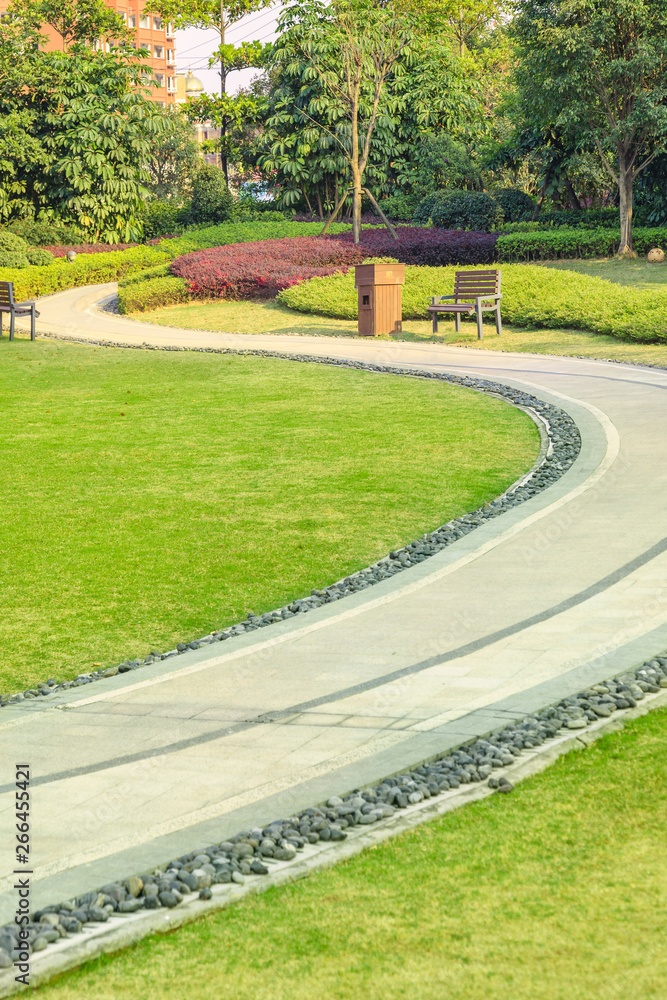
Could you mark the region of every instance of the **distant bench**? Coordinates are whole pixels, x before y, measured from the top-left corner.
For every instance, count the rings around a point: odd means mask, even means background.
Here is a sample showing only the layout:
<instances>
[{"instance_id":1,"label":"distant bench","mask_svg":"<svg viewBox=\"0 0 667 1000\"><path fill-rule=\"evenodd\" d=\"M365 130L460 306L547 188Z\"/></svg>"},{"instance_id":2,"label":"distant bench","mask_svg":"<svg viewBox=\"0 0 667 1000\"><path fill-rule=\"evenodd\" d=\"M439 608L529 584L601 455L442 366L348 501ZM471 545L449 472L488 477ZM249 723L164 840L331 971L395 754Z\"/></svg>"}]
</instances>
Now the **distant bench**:
<instances>
[{"instance_id":1,"label":"distant bench","mask_svg":"<svg viewBox=\"0 0 667 1000\"><path fill-rule=\"evenodd\" d=\"M36 310L36 306L35 302L15 302L14 295L14 287L12 282L0 281L0 336L2 336L2 313L9 313L10 317L10 332L9 337L10 341L14 341L15 323L15 316L31 315L31 340L35 341L35 324L36 318L39 314Z\"/></svg>"},{"instance_id":2,"label":"distant bench","mask_svg":"<svg viewBox=\"0 0 667 1000\"><path fill-rule=\"evenodd\" d=\"M461 315L476 313L478 339L483 339L482 315L483 311L494 311L497 334L502 334L500 309L501 289L501 270L477 270L473 271L456 271L454 295L432 297L431 305L427 307L433 318L433 332L438 333L438 313L453 313L455 318L455 329L459 333ZM483 305L484 301L492 300L492 305ZM452 298L454 303L442 304Z\"/></svg>"}]
</instances>

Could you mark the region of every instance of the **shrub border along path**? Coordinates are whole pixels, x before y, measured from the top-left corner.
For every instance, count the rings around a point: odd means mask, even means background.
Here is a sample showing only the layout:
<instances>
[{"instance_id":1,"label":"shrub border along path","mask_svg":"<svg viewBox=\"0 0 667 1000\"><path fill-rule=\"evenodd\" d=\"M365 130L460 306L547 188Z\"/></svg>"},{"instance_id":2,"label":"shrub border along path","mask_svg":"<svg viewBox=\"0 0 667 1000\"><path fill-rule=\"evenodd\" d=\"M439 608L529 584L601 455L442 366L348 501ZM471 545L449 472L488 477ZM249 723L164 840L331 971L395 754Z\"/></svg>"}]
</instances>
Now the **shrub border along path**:
<instances>
[{"instance_id":1,"label":"shrub border along path","mask_svg":"<svg viewBox=\"0 0 667 1000\"><path fill-rule=\"evenodd\" d=\"M433 531L389 554L371 565L320 590L313 590L309 598L300 599L259 616L252 614L241 622L192 641L178 643L177 648L164 652L153 651L143 660L126 660L116 666L83 673L73 680L59 682L52 678L22 692L7 696L0 695L0 708L84 685L147 665L287 619L341 599L391 577L439 552L484 523L502 514L550 486L566 472L578 456L581 444L580 434L572 418L563 410L520 390L484 379L421 370L348 361L332 357L261 350L238 350L226 348L201 348L140 346L100 340L90 340L54 334L40 334L48 338L115 348L225 354L273 358L301 363L316 363L380 374L390 374L445 382L500 397L529 413L548 438L548 444L532 470L504 494L477 510L450 521Z\"/></svg>"}]
</instances>

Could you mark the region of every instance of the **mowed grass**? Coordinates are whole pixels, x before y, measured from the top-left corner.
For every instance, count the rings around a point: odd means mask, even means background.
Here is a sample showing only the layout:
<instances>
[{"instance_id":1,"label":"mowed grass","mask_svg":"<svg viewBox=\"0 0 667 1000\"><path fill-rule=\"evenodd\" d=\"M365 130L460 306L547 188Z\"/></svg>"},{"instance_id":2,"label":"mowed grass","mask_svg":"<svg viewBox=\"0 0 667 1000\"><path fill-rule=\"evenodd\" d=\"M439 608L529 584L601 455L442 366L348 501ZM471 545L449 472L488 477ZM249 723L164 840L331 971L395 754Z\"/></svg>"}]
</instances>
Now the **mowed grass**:
<instances>
[{"instance_id":1,"label":"mowed grass","mask_svg":"<svg viewBox=\"0 0 667 1000\"><path fill-rule=\"evenodd\" d=\"M661 708L584 750L561 758L545 772L518 785L512 795L486 798L367 851L354 859L285 888L275 889L164 936L153 936L121 954L99 958L39 990L45 1000L77 1000L85 995L101 1000L220 1000L308 1000L320 996L340 1000L486 1000L508 996L516 1000L664 1000L667 977L667 861L665 851L667 816L667 770L661 763L667 738L667 710Z\"/></svg>"},{"instance_id":2,"label":"mowed grass","mask_svg":"<svg viewBox=\"0 0 667 1000\"><path fill-rule=\"evenodd\" d=\"M578 330L530 329L504 324L502 337L498 338L492 321L485 321L485 339L478 342L475 322L464 319L460 334L455 333L453 321L440 318L438 335L433 335L431 320L404 320L402 335L377 338L389 341L435 343L483 349L586 357L652 365L667 366L667 344L644 344L623 341L611 336ZM357 335L357 322L296 312L274 301L233 301L217 300L167 307L154 311L135 314L130 318L155 324L186 329L232 333L310 336L353 337ZM555 264L573 262L549 262Z\"/></svg>"},{"instance_id":3,"label":"mowed grass","mask_svg":"<svg viewBox=\"0 0 667 1000\"><path fill-rule=\"evenodd\" d=\"M604 258L597 260L559 260L539 262L534 262L534 265L571 271L595 277L599 277L613 282L628 286L638 287L667 285L667 259L660 263L650 263L645 259L641 258L631 259Z\"/></svg>"},{"instance_id":4,"label":"mowed grass","mask_svg":"<svg viewBox=\"0 0 667 1000\"><path fill-rule=\"evenodd\" d=\"M440 524L497 496L533 463L539 448L537 431L528 416L498 400L456 387L317 365L246 357L99 348L54 342L0 341L0 378L5 414L0 433L0 563L3 581L0 590L0 691L9 693L50 677L65 679L86 670L167 649L245 617L280 606L344 576Z\"/></svg>"}]
</instances>

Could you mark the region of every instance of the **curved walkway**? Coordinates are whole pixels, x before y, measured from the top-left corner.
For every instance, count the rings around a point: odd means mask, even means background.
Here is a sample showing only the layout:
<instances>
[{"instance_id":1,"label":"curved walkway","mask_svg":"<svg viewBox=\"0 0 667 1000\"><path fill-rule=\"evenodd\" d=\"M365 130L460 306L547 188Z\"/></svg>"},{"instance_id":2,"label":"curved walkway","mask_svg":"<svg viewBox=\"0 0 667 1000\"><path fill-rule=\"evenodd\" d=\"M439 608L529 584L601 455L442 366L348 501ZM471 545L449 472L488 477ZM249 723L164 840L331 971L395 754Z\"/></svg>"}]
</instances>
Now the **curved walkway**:
<instances>
[{"instance_id":1,"label":"curved walkway","mask_svg":"<svg viewBox=\"0 0 667 1000\"><path fill-rule=\"evenodd\" d=\"M4 709L0 717L0 760L29 760L33 774L34 906L66 898L232 834L396 772L632 666L667 647L667 372L604 362L352 339L203 333L155 327L98 312L93 304L113 290L113 285L62 292L41 302L40 330L120 343L269 349L465 373L521 387L569 411L582 431L580 458L555 486L480 528L422 564L361 593L261 631L196 651L96 685L56 695L47 702ZM11 776L8 767L0 781L4 817L3 871L11 871ZM11 878L0 883L0 922L11 918L16 903Z\"/></svg>"}]
</instances>

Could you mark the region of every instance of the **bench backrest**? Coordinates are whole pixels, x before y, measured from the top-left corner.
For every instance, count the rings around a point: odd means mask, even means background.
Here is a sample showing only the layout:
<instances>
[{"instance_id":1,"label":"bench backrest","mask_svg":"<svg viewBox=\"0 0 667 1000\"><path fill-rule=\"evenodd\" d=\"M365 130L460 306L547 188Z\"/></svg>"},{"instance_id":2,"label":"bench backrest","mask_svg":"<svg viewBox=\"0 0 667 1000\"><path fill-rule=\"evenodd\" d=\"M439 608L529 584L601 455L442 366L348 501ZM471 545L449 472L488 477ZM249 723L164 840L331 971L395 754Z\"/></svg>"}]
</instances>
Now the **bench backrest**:
<instances>
[{"instance_id":1,"label":"bench backrest","mask_svg":"<svg viewBox=\"0 0 667 1000\"><path fill-rule=\"evenodd\" d=\"M0 306L9 306L14 304L13 283L11 282L0 281Z\"/></svg>"},{"instance_id":2,"label":"bench backrest","mask_svg":"<svg viewBox=\"0 0 667 1000\"><path fill-rule=\"evenodd\" d=\"M455 284L454 293L457 299L473 299L477 296L500 294L501 286L501 270L476 270L474 271L456 271L455 276Z\"/></svg>"}]
</instances>

